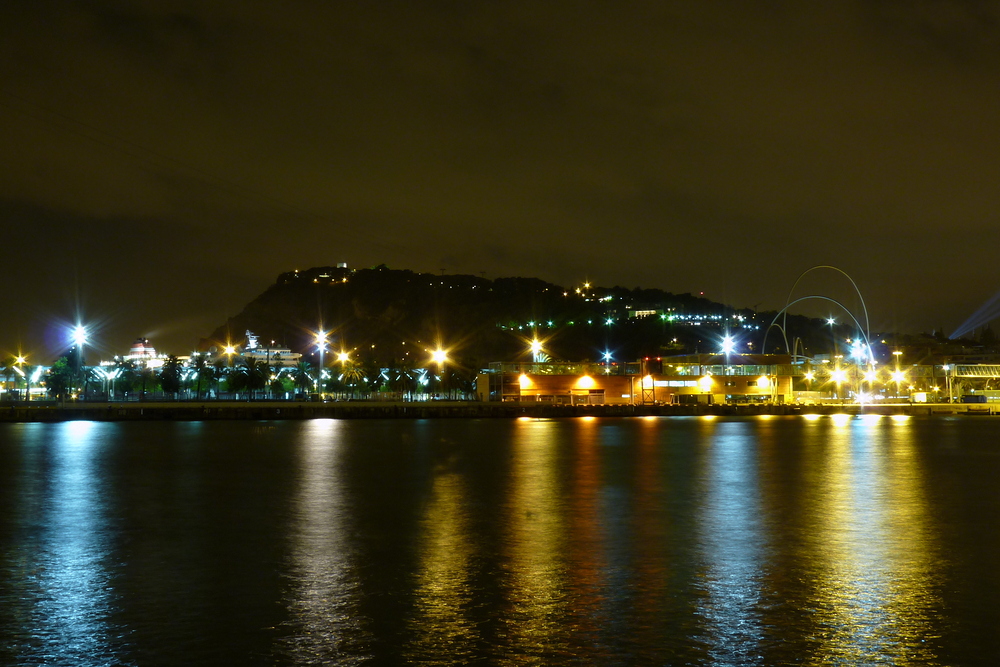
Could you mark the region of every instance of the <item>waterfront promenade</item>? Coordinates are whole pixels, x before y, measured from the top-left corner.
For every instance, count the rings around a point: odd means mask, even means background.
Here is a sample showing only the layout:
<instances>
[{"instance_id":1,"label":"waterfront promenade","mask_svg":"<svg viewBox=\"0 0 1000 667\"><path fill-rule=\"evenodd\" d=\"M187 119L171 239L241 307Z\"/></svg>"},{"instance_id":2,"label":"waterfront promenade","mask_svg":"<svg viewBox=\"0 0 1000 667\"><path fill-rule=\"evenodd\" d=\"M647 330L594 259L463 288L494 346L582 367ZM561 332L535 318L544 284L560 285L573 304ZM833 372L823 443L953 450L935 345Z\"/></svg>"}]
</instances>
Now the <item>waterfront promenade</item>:
<instances>
[{"instance_id":1,"label":"waterfront promenade","mask_svg":"<svg viewBox=\"0 0 1000 667\"><path fill-rule=\"evenodd\" d=\"M523 418L553 418L591 416L694 416L711 415L724 416L836 414L923 415L992 415L998 413L992 404L889 404L867 405L848 404L800 405L791 404L717 405L694 404L684 405L566 405L537 403L448 401L432 402L376 402L228 401L179 401L175 402L100 402L60 403L50 402L0 404L0 422L52 422L77 420L98 421L130 421L269 420L331 418L338 419L356 419Z\"/></svg>"}]
</instances>

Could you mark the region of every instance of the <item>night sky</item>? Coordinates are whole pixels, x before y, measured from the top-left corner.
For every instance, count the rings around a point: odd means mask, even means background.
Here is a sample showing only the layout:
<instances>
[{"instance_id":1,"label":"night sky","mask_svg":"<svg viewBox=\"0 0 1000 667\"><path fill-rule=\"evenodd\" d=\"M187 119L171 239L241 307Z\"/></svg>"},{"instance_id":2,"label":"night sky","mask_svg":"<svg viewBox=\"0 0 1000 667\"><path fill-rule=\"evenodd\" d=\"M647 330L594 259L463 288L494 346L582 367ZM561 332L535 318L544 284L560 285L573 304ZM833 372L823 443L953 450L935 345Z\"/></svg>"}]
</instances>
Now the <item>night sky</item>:
<instances>
[{"instance_id":1,"label":"night sky","mask_svg":"<svg viewBox=\"0 0 1000 667\"><path fill-rule=\"evenodd\" d=\"M699 293L735 307L781 308L797 276L814 265L835 265L850 274L865 297L874 330L952 332L997 292L1000 200L1000 5L994 2L558 1L259 2L251 0L7 0L0 4L0 214L3 224L0 351L29 350L37 362L59 350L58 326L80 319L98 326L95 344L104 356L123 352L141 334L165 351L182 355L288 269L337 264L501 276L534 276L568 286L583 282ZM834 272L813 272L796 290L857 304L849 283ZM818 302L798 311L824 316L836 309Z\"/></svg>"}]
</instances>

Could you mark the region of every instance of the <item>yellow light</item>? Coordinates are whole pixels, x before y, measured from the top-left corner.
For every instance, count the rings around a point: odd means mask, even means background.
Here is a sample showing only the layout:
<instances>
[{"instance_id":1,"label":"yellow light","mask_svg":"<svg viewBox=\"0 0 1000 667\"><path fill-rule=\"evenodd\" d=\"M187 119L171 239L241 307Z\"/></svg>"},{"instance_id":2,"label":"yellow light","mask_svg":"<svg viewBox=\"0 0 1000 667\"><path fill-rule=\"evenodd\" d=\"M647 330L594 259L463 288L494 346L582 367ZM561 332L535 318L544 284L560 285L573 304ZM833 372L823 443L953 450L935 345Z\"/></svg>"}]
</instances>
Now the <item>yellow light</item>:
<instances>
[{"instance_id":1,"label":"yellow light","mask_svg":"<svg viewBox=\"0 0 1000 667\"><path fill-rule=\"evenodd\" d=\"M596 384L595 379L587 375L583 375L577 383L576 387L583 389L589 389L593 388Z\"/></svg>"},{"instance_id":2,"label":"yellow light","mask_svg":"<svg viewBox=\"0 0 1000 667\"><path fill-rule=\"evenodd\" d=\"M225 354L230 355L234 354L235 352L235 348L231 345L227 345L225 348Z\"/></svg>"},{"instance_id":3,"label":"yellow light","mask_svg":"<svg viewBox=\"0 0 1000 667\"><path fill-rule=\"evenodd\" d=\"M519 377L519 384L521 389L526 389L530 387L532 383L530 378L525 374L522 373Z\"/></svg>"},{"instance_id":4,"label":"yellow light","mask_svg":"<svg viewBox=\"0 0 1000 667\"><path fill-rule=\"evenodd\" d=\"M905 371L894 371L892 374L892 380L895 382L903 382L905 379Z\"/></svg>"},{"instance_id":5,"label":"yellow light","mask_svg":"<svg viewBox=\"0 0 1000 667\"><path fill-rule=\"evenodd\" d=\"M345 352L342 352L338 353L338 361L339 361L343 363L349 361L349 353Z\"/></svg>"},{"instance_id":6,"label":"yellow light","mask_svg":"<svg viewBox=\"0 0 1000 667\"><path fill-rule=\"evenodd\" d=\"M835 382L839 383L844 381L846 377L846 372L838 369L831 373L831 379Z\"/></svg>"},{"instance_id":7,"label":"yellow light","mask_svg":"<svg viewBox=\"0 0 1000 667\"><path fill-rule=\"evenodd\" d=\"M447 352L439 348L432 352L432 360L434 363L441 364L445 363L447 360Z\"/></svg>"},{"instance_id":8,"label":"yellow light","mask_svg":"<svg viewBox=\"0 0 1000 667\"><path fill-rule=\"evenodd\" d=\"M814 380L814 374L811 370L804 375L804 379L810 382Z\"/></svg>"},{"instance_id":9,"label":"yellow light","mask_svg":"<svg viewBox=\"0 0 1000 667\"><path fill-rule=\"evenodd\" d=\"M538 339L533 339L530 344L530 349L533 354L538 354L542 349L542 344Z\"/></svg>"},{"instance_id":10,"label":"yellow light","mask_svg":"<svg viewBox=\"0 0 1000 667\"><path fill-rule=\"evenodd\" d=\"M762 389L770 387L770 381L768 377L762 375L757 382L757 386Z\"/></svg>"},{"instance_id":11,"label":"yellow light","mask_svg":"<svg viewBox=\"0 0 1000 667\"><path fill-rule=\"evenodd\" d=\"M865 381L870 383L874 383L877 378L877 374L873 371L867 371L863 376Z\"/></svg>"},{"instance_id":12,"label":"yellow light","mask_svg":"<svg viewBox=\"0 0 1000 667\"><path fill-rule=\"evenodd\" d=\"M712 379L710 375L704 375L698 382L699 388L704 392L708 392L712 389L713 383Z\"/></svg>"}]
</instances>

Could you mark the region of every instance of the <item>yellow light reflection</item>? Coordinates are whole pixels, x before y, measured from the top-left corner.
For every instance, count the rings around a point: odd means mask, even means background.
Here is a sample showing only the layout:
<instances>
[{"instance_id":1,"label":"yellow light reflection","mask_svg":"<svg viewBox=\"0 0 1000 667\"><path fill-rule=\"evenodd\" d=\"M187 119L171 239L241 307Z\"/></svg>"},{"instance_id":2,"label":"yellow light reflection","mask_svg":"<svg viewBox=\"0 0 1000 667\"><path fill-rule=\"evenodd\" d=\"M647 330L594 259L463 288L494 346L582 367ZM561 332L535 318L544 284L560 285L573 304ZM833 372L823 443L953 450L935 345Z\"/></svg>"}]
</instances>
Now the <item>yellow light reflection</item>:
<instances>
[{"instance_id":1,"label":"yellow light reflection","mask_svg":"<svg viewBox=\"0 0 1000 667\"><path fill-rule=\"evenodd\" d=\"M842 427L846 426L850 423L853 418L852 415L843 413L838 413L830 415L831 420L837 427Z\"/></svg>"},{"instance_id":2,"label":"yellow light reflection","mask_svg":"<svg viewBox=\"0 0 1000 667\"><path fill-rule=\"evenodd\" d=\"M510 572L505 578L506 596L512 607L510 615L521 620L508 628L512 635L507 640L513 654L532 654L551 636L557 636L563 629L553 625L558 617L565 587L564 572L560 559L561 549L567 533L562 508L562 495L559 485L559 466L556 445L562 422L519 422L514 436L510 501L505 521L506 535L506 558L510 564Z\"/></svg>"},{"instance_id":3,"label":"yellow light reflection","mask_svg":"<svg viewBox=\"0 0 1000 667\"><path fill-rule=\"evenodd\" d=\"M923 641L941 607L934 572L937 557L923 485L912 451L914 434L903 425L882 420L856 420L847 428L838 428L826 434L827 447L813 460L814 492L804 505L810 520L806 561L814 564L812 599L804 603L812 611L817 647L805 665L860 664L924 665L939 664L931 644Z\"/></svg>"},{"instance_id":4,"label":"yellow light reflection","mask_svg":"<svg viewBox=\"0 0 1000 667\"><path fill-rule=\"evenodd\" d=\"M474 588L471 583L475 544L470 531L470 519L467 513L469 502L465 481L459 473L451 471L435 476L430 500L423 515L419 563L416 580L414 617L410 620L409 644L406 648L407 662L422 665L446 655L449 661L458 664L470 661L480 637L475 620L469 615L474 606Z\"/></svg>"}]
</instances>

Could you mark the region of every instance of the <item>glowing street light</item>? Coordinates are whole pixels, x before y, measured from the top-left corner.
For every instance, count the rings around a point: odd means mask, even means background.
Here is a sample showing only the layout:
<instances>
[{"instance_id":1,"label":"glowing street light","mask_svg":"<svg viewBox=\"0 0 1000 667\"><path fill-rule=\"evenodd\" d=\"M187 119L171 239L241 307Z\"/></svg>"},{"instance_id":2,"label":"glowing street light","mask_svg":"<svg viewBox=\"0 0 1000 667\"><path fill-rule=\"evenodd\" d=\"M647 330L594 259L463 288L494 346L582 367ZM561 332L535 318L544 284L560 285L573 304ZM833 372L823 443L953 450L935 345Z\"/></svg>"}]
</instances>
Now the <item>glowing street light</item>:
<instances>
[{"instance_id":1,"label":"glowing street light","mask_svg":"<svg viewBox=\"0 0 1000 667\"><path fill-rule=\"evenodd\" d=\"M440 348L438 348L431 353L431 361L438 366L438 373L440 384L443 385L444 367L448 360L448 356L446 351Z\"/></svg>"},{"instance_id":2,"label":"glowing street light","mask_svg":"<svg viewBox=\"0 0 1000 667\"><path fill-rule=\"evenodd\" d=\"M317 372L317 383L320 394L321 401L323 397L323 372L325 364L325 360L324 357L326 345L326 338L327 334L321 328L315 335L315 341L318 347L319 355L319 366Z\"/></svg>"},{"instance_id":3,"label":"glowing street light","mask_svg":"<svg viewBox=\"0 0 1000 667\"><path fill-rule=\"evenodd\" d=\"M86 329L83 325L77 325L72 332L72 340L75 345L82 348L88 341L88 333Z\"/></svg>"},{"instance_id":4,"label":"glowing street light","mask_svg":"<svg viewBox=\"0 0 1000 667\"><path fill-rule=\"evenodd\" d=\"M81 393L85 393L86 382L83 373L83 347L88 343L88 332L85 326L79 324L74 327L71 333L71 339L76 349L77 362L76 369L81 375Z\"/></svg>"},{"instance_id":5,"label":"glowing street light","mask_svg":"<svg viewBox=\"0 0 1000 667\"><path fill-rule=\"evenodd\" d=\"M530 342L530 350L532 354L532 361L538 363L541 359L541 355L543 354L542 345L541 341L536 338Z\"/></svg>"},{"instance_id":6,"label":"glowing street light","mask_svg":"<svg viewBox=\"0 0 1000 667\"><path fill-rule=\"evenodd\" d=\"M735 340L731 336L727 335L722 339L721 349L721 353L727 355L732 354L735 350Z\"/></svg>"},{"instance_id":7,"label":"glowing street light","mask_svg":"<svg viewBox=\"0 0 1000 667\"><path fill-rule=\"evenodd\" d=\"M18 354L15 360L16 367L15 370L25 379L25 400L30 400L30 379L29 375L25 373L23 367L27 359L22 354Z\"/></svg>"}]
</instances>

